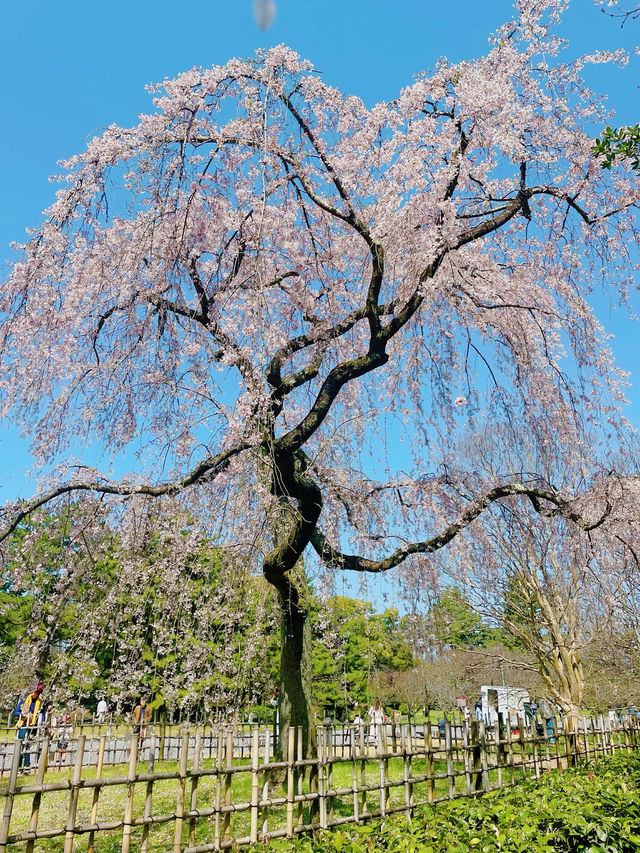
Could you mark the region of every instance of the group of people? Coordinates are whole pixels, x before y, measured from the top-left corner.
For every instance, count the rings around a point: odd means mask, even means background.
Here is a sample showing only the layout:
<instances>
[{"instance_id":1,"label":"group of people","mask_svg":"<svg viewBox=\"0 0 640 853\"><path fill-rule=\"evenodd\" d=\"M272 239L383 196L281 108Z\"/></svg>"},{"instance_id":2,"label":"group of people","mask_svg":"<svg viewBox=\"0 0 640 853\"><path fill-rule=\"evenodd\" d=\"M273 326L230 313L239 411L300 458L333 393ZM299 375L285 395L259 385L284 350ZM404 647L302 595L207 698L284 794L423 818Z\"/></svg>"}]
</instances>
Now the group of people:
<instances>
[{"instance_id":1,"label":"group of people","mask_svg":"<svg viewBox=\"0 0 640 853\"><path fill-rule=\"evenodd\" d=\"M373 703L369 708L367 715L369 719L367 737L370 739L377 739L379 735L381 726L388 720L379 699L375 699ZM357 712L353 721L356 737L359 740L366 724L365 719Z\"/></svg>"},{"instance_id":2,"label":"group of people","mask_svg":"<svg viewBox=\"0 0 640 853\"><path fill-rule=\"evenodd\" d=\"M20 758L19 769L26 770L37 763L44 738L48 737L55 747L54 758L54 766L60 767L64 764L70 742L74 735L74 726L71 713L61 709L56 711L53 701L43 699L44 685L39 681L35 688L20 698L13 713L17 719L16 726L17 736L20 741ZM151 720L151 711L146 698L142 696L134 708L131 720L134 734L142 741L146 737L147 727ZM96 708L96 722L102 724L107 721L108 707L105 699L101 697Z\"/></svg>"},{"instance_id":3,"label":"group of people","mask_svg":"<svg viewBox=\"0 0 640 853\"><path fill-rule=\"evenodd\" d=\"M20 768L25 769L30 767L31 763L34 752L38 753L41 739L48 735L55 744L54 765L59 767L63 764L73 732L73 725L70 714L65 712L55 713L53 701L44 701L42 696L44 688L40 681L33 690L19 700L14 713L17 718L16 727L18 739L21 741Z\"/></svg>"}]
</instances>

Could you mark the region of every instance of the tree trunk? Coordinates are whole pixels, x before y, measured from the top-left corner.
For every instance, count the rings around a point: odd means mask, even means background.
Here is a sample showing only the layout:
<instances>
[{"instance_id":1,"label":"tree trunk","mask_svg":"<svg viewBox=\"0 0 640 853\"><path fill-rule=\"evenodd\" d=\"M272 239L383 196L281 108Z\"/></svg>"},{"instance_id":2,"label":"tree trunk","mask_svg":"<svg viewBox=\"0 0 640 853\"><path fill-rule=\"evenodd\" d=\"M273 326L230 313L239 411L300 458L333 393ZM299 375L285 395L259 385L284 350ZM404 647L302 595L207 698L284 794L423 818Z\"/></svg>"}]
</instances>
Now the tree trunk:
<instances>
[{"instance_id":1,"label":"tree trunk","mask_svg":"<svg viewBox=\"0 0 640 853\"><path fill-rule=\"evenodd\" d=\"M278 753L282 756L286 751L287 733L290 726L302 729L303 754L308 757L316 754L315 722L311 697L312 667L311 629L308 611L302 601L296 606L284 601L281 596L281 660L279 706L279 745Z\"/></svg>"},{"instance_id":2,"label":"tree trunk","mask_svg":"<svg viewBox=\"0 0 640 853\"><path fill-rule=\"evenodd\" d=\"M269 522L273 538L273 548L265 556L263 562L263 576L277 590L281 611L281 669L279 703L280 720L278 753L281 759L286 750L288 727L302 727L303 758L312 757L316 754L315 729L311 699L311 631L309 621L310 590L302 561L303 551L309 542L322 508L322 498L320 488L302 474L307 463L292 456L279 457L275 454L265 456L265 466L272 465L269 471L272 492L279 500L279 506L272 511Z\"/></svg>"}]
</instances>

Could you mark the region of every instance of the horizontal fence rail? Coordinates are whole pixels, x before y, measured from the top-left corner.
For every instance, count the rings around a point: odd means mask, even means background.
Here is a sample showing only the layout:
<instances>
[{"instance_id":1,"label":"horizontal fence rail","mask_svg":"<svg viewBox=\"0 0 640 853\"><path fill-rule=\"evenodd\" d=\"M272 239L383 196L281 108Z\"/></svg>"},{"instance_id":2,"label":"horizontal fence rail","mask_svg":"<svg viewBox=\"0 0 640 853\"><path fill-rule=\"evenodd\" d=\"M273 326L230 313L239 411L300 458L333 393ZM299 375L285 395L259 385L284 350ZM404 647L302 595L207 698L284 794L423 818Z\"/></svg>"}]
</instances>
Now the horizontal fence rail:
<instances>
[{"instance_id":1,"label":"horizontal fence rail","mask_svg":"<svg viewBox=\"0 0 640 853\"><path fill-rule=\"evenodd\" d=\"M289 729L280 750L274 750L271 730L232 727L184 729L179 735L149 726L144 737L116 733L74 737L69 741L62 764L59 746L46 735L4 743L4 777L0 782L0 853L10 850L121 851L196 853L241 847L307 832L401 812L411 817L416 806L466 796L472 797L554 769L563 770L579 761L640 747L640 726L637 717L625 714L620 721L601 716L570 721L521 719L517 725L488 726L481 722L429 725L387 724L375 727L317 727L317 756L303 758L302 729Z\"/></svg>"}]
</instances>

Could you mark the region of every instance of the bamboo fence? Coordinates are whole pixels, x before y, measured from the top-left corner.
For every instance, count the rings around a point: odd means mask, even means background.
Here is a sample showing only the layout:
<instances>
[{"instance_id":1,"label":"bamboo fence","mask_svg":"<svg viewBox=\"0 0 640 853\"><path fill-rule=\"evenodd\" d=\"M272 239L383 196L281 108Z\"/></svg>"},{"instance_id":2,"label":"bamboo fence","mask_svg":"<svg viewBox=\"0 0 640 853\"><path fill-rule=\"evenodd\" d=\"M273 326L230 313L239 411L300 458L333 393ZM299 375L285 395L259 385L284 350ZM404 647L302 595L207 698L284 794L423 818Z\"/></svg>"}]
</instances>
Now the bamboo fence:
<instances>
[{"instance_id":1,"label":"bamboo fence","mask_svg":"<svg viewBox=\"0 0 640 853\"><path fill-rule=\"evenodd\" d=\"M56 747L46 737L31 750L32 766L25 768L23 742L16 738L11 745L8 773L0 783L0 809L4 800L0 830L0 853L10 850L47 850L132 853L170 850L174 853L204 853L288 838L316 829L355 823L400 812L410 818L417 805L462 797L472 797L554 769L563 770L581 760L590 760L622 750L630 752L640 747L640 729L637 717L625 714L620 722L601 715L596 718L583 717L570 729L559 720L548 725L521 720L519 726L486 727L483 723L427 725L387 724L374 731L359 727L317 727L318 757L303 758L301 729L288 729L281 756L274 755L271 732L254 727L249 733L231 728L182 730L178 745L163 743L159 732L151 727L142 743L136 734L128 736L127 755L119 775L108 767L109 737L102 733L97 739L81 734L69 744L70 767L50 768Z\"/></svg>"}]
</instances>

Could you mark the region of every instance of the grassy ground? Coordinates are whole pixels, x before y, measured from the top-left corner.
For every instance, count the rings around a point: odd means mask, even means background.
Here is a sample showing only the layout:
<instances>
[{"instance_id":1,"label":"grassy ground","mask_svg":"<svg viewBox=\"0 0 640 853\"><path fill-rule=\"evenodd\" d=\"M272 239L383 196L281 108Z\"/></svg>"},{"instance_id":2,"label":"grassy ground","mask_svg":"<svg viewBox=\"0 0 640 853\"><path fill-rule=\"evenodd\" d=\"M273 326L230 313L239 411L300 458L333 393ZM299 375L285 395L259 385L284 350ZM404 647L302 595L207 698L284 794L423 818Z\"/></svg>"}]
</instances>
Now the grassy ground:
<instances>
[{"instance_id":1,"label":"grassy ground","mask_svg":"<svg viewBox=\"0 0 640 853\"><path fill-rule=\"evenodd\" d=\"M69 791L48 791L43 794L39 813L38 830L59 829L65 827L69 806ZM124 785L102 787L98 800L97 821L104 822L121 820L124 813L127 789ZM175 812L179 784L177 779L155 781L153 786L152 815L169 815ZM26 794L15 797L10 827L11 835L28 831L33 797ZM174 821L153 826L149 829L148 850L159 853L172 848L175 826ZM197 782L196 809L212 808L216 801L217 776L203 776ZM232 776L231 801L238 806L249 803L251 796L251 773L237 773ZM95 850L99 853L110 853L121 850L122 828L95 834ZM80 790L77 813L76 825L91 825L93 789ZM250 814L247 808L230 815L230 837L246 837L250 831ZM354 781L352 764L336 764L333 770L332 787L336 789L352 787ZM362 762L357 762L357 780L373 786L380 782L380 764L376 759L366 762L362 776ZM215 829L213 816L195 820L194 833L196 844L212 841ZM260 814L259 829L267 816L269 833L286 826L286 809L282 806L270 809L268 815ZM353 794L328 802L336 817L353 815ZM134 785L133 817L143 816L147 789L145 781ZM48 853L64 849L63 838L38 840L36 849ZM44 784L71 779L72 769L64 768L46 772ZM404 776L402 759L390 759L388 763L388 778L398 780ZM404 788L400 786L389 791L389 803L391 807L404 804ZM449 790L448 779L442 778L434 781L434 797L446 797ZM114 778L126 775L126 768L121 765L103 769L103 778ZM156 762L155 773L176 772L178 768L176 762ZM380 793L372 790L366 797L368 810L380 808ZM426 782L414 785L414 800L426 800L428 795ZM272 782L268 787L269 797L285 797L284 785ZM142 840L142 828L132 830L132 851L139 850ZM80 851L88 849L88 835L77 835L74 849ZM413 760L413 775L426 773L425 760ZM307 806L300 812L296 806L295 818L303 823L309 823L309 810ZM189 809L193 782L187 779L185 794L185 807ZM446 774L446 763L438 761L433 763L433 773ZM455 779L456 793L465 791L465 777ZM84 768L83 779L95 779L95 768ZM19 780L20 786L34 782L34 775L22 775ZM186 843L190 833L189 821L185 821L184 838ZM10 850L25 849L22 843L9 846ZM147 772L146 764L139 764L137 773ZM262 797L264 778L260 773L260 793ZM303 784L303 791L308 793L309 783L307 778ZM203 768L212 767L214 762L204 761ZM221 796L224 803L224 776ZM363 794L358 798L361 811Z\"/></svg>"}]
</instances>

